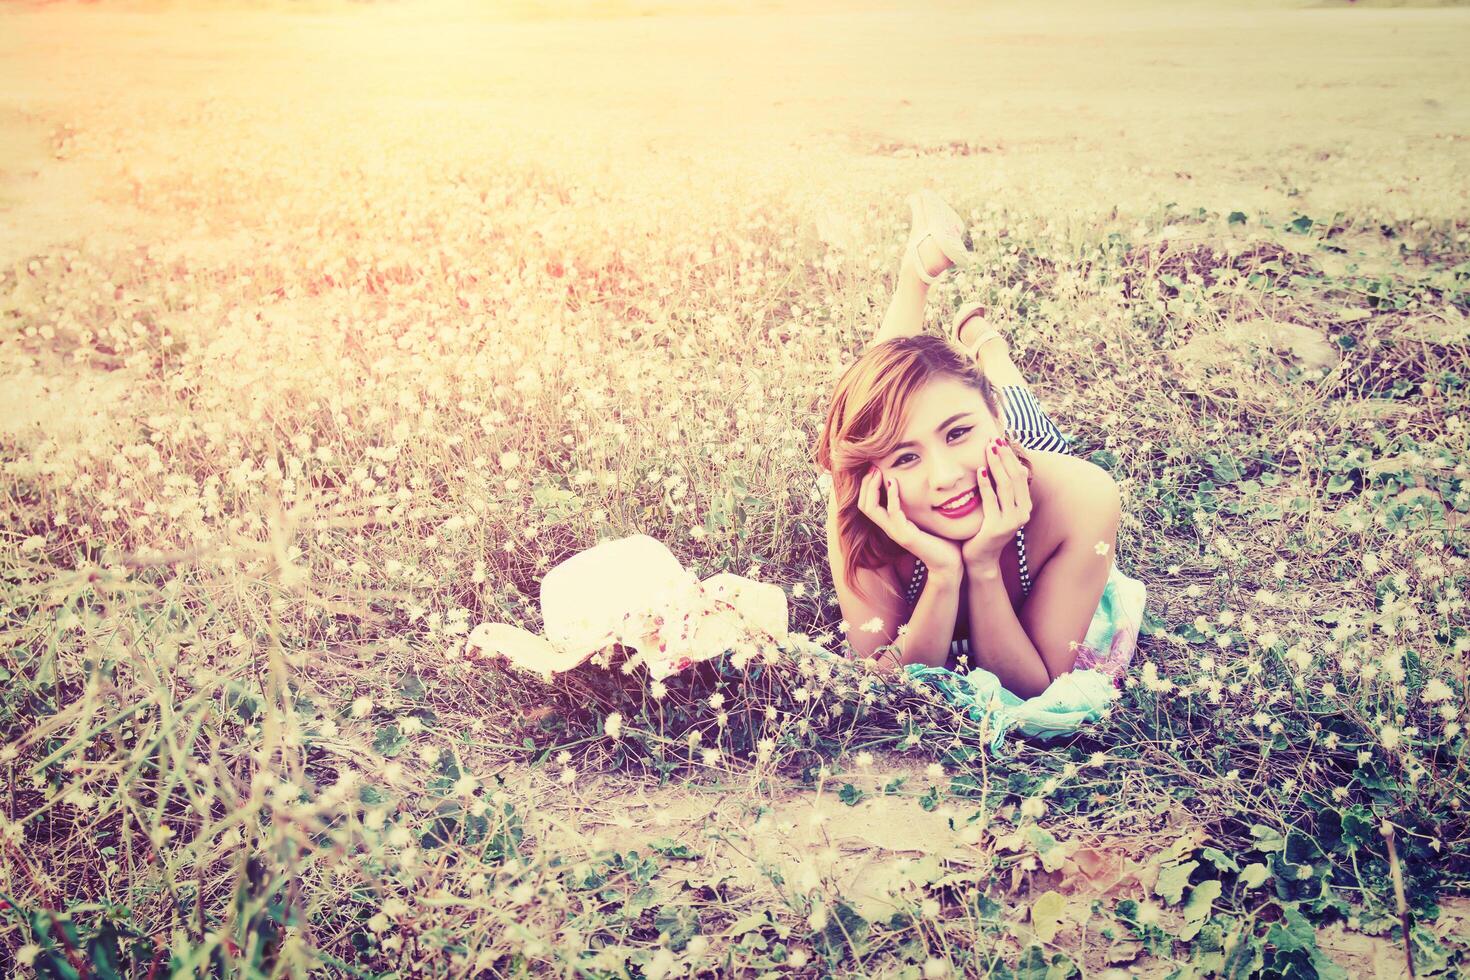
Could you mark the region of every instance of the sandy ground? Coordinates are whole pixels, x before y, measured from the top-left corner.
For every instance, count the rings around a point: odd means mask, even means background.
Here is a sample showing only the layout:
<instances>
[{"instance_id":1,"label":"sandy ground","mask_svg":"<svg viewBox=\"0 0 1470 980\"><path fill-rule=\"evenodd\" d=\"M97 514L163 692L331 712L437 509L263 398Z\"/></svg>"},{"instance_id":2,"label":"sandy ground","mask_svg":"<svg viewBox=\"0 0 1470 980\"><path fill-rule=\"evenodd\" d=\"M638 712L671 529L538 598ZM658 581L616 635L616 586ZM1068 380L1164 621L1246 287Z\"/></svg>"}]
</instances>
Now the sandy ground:
<instances>
[{"instance_id":1,"label":"sandy ground","mask_svg":"<svg viewBox=\"0 0 1470 980\"><path fill-rule=\"evenodd\" d=\"M495 19L449 4L403 3L324 14L172 11L162 15L71 6L0 7L1 200L10 201L0 260L107 224L81 191L88 181L117 190L126 169L146 177L228 127L315 114L324 122L297 147L302 155L326 154L348 130L377 129L391 159L395 128L442 119L431 136L412 128L416 151L437 138L446 151L479 137L522 150L549 169L599 171L603 180L636 183L639 157L683 156L714 183L732 178L799 183L814 196L839 192L859 170L911 183L916 169L938 185L980 181L1019 204L1075 186L1077 207L1134 207L1161 197L1212 208L1258 207L1349 208L1369 202L1415 215L1466 213L1470 61L1460 56L1470 38L1470 9L1356 9L1254 5L1225 11L1201 4L1043 5L834 10L553 20ZM103 129L126 135L125 159L90 174L49 164L72 141Z\"/></svg>"}]
</instances>

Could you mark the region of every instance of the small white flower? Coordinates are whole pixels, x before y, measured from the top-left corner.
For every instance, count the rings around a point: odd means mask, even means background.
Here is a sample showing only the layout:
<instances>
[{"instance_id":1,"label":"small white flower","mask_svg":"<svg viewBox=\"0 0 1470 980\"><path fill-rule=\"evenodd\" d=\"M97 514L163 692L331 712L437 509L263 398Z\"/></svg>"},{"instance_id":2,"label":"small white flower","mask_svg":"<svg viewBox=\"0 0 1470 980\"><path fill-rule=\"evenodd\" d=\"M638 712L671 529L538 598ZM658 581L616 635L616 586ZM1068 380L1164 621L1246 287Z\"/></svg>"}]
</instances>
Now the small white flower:
<instances>
[{"instance_id":1,"label":"small white flower","mask_svg":"<svg viewBox=\"0 0 1470 980\"><path fill-rule=\"evenodd\" d=\"M351 710L352 717L360 719L365 717L373 710L373 703L371 699L367 697L359 697L352 703Z\"/></svg>"},{"instance_id":2,"label":"small white flower","mask_svg":"<svg viewBox=\"0 0 1470 980\"><path fill-rule=\"evenodd\" d=\"M1421 696L1427 702L1437 702L1450 700L1454 696L1454 692L1445 682L1438 678L1433 678L1424 686Z\"/></svg>"},{"instance_id":3,"label":"small white flower","mask_svg":"<svg viewBox=\"0 0 1470 980\"><path fill-rule=\"evenodd\" d=\"M925 961L922 968L924 980L941 980L950 974L950 966L948 961L931 957Z\"/></svg>"},{"instance_id":4,"label":"small white flower","mask_svg":"<svg viewBox=\"0 0 1470 980\"><path fill-rule=\"evenodd\" d=\"M859 627L859 630L870 633L878 633L884 629L884 622L881 617L874 617Z\"/></svg>"},{"instance_id":5,"label":"small white flower","mask_svg":"<svg viewBox=\"0 0 1470 980\"><path fill-rule=\"evenodd\" d=\"M610 738L615 740L619 738L621 734L623 721L621 714L617 712L613 712L607 716L604 726L605 734Z\"/></svg>"},{"instance_id":6,"label":"small white flower","mask_svg":"<svg viewBox=\"0 0 1470 980\"><path fill-rule=\"evenodd\" d=\"M874 757L870 751L860 751L855 757L854 761L857 766L864 769L871 767L874 763Z\"/></svg>"},{"instance_id":7,"label":"small white flower","mask_svg":"<svg viewBox=\"0 0 1470 980\"><path fill-rule=\"evenodd\" d=\"M1104 541L1098 541L1094 547L1095 553L1100 556L1104 556L1108 554L1110 547L1108 543Z\"/></svg>"}]
</instances>

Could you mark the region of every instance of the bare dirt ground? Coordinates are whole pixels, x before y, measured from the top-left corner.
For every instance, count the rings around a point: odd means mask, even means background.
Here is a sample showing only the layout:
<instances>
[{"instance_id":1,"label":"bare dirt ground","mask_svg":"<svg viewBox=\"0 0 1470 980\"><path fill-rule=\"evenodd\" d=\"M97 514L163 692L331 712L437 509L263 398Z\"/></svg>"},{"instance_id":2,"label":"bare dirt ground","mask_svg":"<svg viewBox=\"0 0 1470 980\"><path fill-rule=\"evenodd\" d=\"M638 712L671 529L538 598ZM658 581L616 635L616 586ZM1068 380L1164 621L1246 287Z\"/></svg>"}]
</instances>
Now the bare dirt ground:
<instances>
[{"instance_id":1,"label":"bare dirt ground","mask_svg":"<svg viewBox=\"0 0 1470 980\"><path fill-rule=\"evenodd\" d=\"M68 6L5 8L0 51L0 105L4 108L6 197L24 209L7 220L8 234L64 238L108 228L75 192L86 177L115 210L127 203L125 175L166 169L221 128L289 115L335 119L339 125L303 135L296 149L304 157L327 152L346 130L376 130L391 163L397 124L439 120L438 148L464 147L483 137L536 156L552 170L584 170L613 183L637 184L637 158L683 156L711 178L800 181L815 198L846 185L853 170L947 185L960 172L1019 203L1072 187L1078 210L1121 208L1162 197L1211 208L1253 208L1287 203L1325 211L1372 201L1409 211L1465 209L1470 67L1460 54L1470 29L1470 10L1251 7L1222 11L1202 5L995 5L981 10L884 8L556 20L494 19L459 6L426 2L316 14L172 11L165 15ZM51 157L85 157L67 146L104 130L128 133L127 157L90 175ZM13 179L26 173L43 182L21 195Z\"/></svg>"}]
</instances>

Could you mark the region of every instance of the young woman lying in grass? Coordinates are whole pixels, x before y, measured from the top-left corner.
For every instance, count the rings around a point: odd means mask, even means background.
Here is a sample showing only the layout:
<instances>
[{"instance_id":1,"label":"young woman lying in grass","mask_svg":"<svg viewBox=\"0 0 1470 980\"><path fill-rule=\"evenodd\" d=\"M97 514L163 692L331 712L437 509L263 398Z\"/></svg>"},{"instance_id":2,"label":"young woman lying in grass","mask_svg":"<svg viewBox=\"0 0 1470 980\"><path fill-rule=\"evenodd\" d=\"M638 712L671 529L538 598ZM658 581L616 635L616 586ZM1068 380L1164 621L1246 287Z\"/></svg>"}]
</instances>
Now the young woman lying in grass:
<instances>
[{"instance_id":1,"label":"young woman lying in grass","mask_svg":"<svg viewBox=\"0 0 1470 980\"><path fill-rule=\"evenodd\" d=\"M988 670L1019 697L1035 696L1073 668L1095 668L1119 677L1135 649L1143 586L1118 572L1112 562L1120 512L1119 489L1105 469L1069 454L1069 444L1038 404L1012 361L1003 336L985 324L976 303L960 309L947 339L921 335L928 287L945 271L969 260L962 221L938 196L926 192L909 198L914 222L895 294L874 341L837 383L816 456L833 481L828 520L829 563L852 649L861 657L877 656L888 670L909 665Z\"/></svg>"}]
</instances>

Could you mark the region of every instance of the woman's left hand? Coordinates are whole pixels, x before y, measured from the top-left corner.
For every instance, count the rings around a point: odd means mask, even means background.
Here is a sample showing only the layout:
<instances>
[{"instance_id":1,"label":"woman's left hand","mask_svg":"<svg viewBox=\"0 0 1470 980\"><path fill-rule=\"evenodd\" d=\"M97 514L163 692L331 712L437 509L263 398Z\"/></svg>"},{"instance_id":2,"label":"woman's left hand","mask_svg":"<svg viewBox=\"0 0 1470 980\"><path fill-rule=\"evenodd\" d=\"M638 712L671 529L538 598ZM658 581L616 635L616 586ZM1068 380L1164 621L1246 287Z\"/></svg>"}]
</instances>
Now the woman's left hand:
<instances>
[{"instance_id":1,"label":"woman's left hand","mask_svg":"<svg viewBox=\"0 0 1470 980\"><path fill-rule=\"evenodd\" d=\"M987 465L976 475L980 494L983 519L982 526L962 547L962 558L967 569L996 568L1001 553L1022 526L1031 518L1032 503L1026 471L1006 440L995 440L986 450Z\"/></svg>"}]
</instances>

